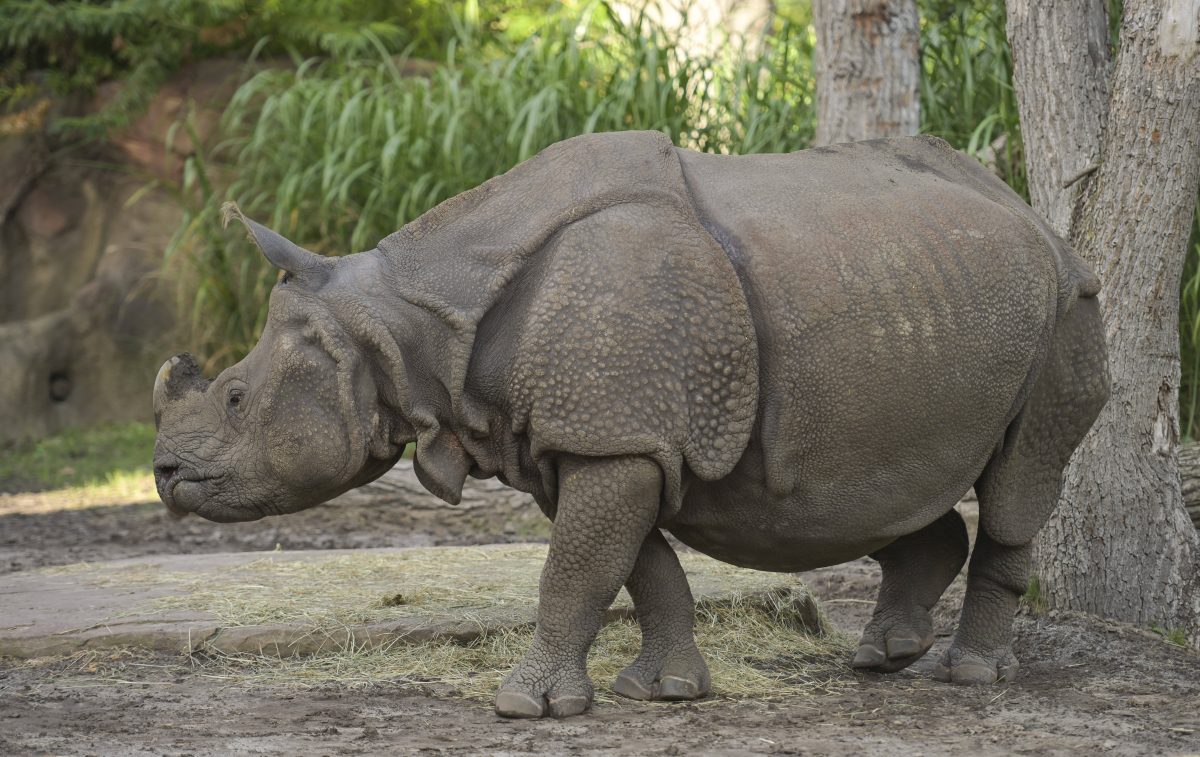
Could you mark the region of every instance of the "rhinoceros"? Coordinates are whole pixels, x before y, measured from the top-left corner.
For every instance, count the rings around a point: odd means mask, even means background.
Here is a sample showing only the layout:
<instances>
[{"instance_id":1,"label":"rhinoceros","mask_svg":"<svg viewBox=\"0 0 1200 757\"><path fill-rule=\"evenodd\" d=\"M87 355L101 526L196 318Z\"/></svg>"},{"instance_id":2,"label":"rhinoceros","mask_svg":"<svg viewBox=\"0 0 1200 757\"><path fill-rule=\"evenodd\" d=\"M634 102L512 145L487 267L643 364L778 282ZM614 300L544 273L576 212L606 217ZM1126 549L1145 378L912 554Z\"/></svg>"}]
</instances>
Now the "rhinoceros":
<instances>
[{"instance_id":1,"label":"rhinoceros","mask_svg":"<svg viewBox=\"0 0 1200 757\"><path fill-rule=\"evenodd\" d=\"M168 509L220 521L249 520L306 509L382 475L414 443L414 469L425 488L451 504L458 502L465 476L492 477L530 494L553 523L533 642L494 698L497 713L513 717L568 716L588 710L594 694L584 663L607 606L627 586L642 632L642 651L613 683L617 694L643 700L690 700L710 691L710 674L693 638L693 601L685 575L664 532L717 560L765 571L801 571L871 555L883 568L877 605L852 662L857 669L893 673L920 658L932 644L931 609L968 558L968 534L955 505L973 486L979 499L979 524L959 627L933 675L944 682L987 684L1015 676L1011 622L1030 570L1031 541L1056 504L1064 466L1109 396L1109 380L1096 277L1017 195L973 160L929 137L878 140L774 155L730 156L693 153L650 131L584 135L554 145L504 174L443 203L362 253L333 258L314 254L228 208L280 275L260 340L245 359L207 381L190 355L172 357L160 370L154 390L156 486Z\"/></svg>"}]
</instances>

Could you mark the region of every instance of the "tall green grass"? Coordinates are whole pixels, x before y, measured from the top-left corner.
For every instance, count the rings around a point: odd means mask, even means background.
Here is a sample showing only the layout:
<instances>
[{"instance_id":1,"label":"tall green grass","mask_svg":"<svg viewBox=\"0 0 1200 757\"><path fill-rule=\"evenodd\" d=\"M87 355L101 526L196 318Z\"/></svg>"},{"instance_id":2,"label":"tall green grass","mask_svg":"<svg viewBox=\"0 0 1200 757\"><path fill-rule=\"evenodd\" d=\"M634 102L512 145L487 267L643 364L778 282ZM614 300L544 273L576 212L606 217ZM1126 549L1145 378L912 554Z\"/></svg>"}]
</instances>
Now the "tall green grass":
<instances>
[{"instance_id":1,"label":"tall green grass","mask_svg":"<svg viewBox=\"0 0 1200 757\"><path fill-rule=\"evenodd\" d=\"M921 94L921 132L942 137L957 147L986 160L1005 181L1024 197L1029 195L1020 134L1019 115L1012 83L1011 53L1006 37L1004 4L984 1L921 0L920 5L922 71Z\"/></svg>"},{"instance_id":2,"label":"tall green grass","mask_svg":"<svg viewBox=\"0 0 1200 757\"><path fill-rule=\"evenodd\" d=\"M194 268L196 288L192 303L196 345L214 369L237 359L253 344L265 318L265 302L275 275L236 235L221 235L217 221L220 202L234 197L248 214L320 252L338 254L365 249L434 205L500 173L552 143L580 133L649 128L667 133L675 142L702 150L737 152L788 151L806 147L812 135L811 35L784 22L754 55L689 56L674 38L643 15L625 24L604 4L595 4L577 13L552 16L534 35L515 43L461 20L440 64L426 76L404 76L406 60L389 55L382 44L370 59L309 61L295 70L267 69L247 80L229 104L221 128L227 139L210 155L197 154L187 163L182 194L189 211L174 246Z\"/></svg>"},{"instance_id":3,"label":"tall green grass","mask_svg":"<svg viewBox=\"0 0 1200 757\"><path fill-rule=\"evenodd\" d=\"M1196 440L1200 435L1200 200L1198 200L1194 216L1191 237L1182 278L1180 297L1180 340L1181 362L1180 402L1180 423L1182 436L1188 440Z\"/></svg>"}]
</instances>

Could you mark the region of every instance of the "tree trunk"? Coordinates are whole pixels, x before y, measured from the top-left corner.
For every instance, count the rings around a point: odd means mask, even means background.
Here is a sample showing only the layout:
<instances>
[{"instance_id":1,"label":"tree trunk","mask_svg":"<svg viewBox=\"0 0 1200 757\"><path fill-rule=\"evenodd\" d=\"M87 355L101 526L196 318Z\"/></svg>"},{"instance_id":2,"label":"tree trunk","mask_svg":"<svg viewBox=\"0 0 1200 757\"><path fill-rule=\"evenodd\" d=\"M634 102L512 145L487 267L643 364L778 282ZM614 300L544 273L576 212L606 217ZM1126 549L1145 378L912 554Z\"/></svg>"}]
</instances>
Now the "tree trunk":
<instances>
[{"instance_id":1,"label":"tree trunk","mask_svg":"<svg viewBox=\"0 0 1200 757\"><path fill-rule=\"evenodd\" d=\"M917 134L919 127L919 94L920 72L918 14L915 0L813 0L813 15L816 37L815 61L817 102L817 124L815 143L819 145L884 137Z\"/></svg>"},{"instance_id":2,"label":"tree trunk","mask_svg":"<svg viewBox=\"0 0 1200 757\"><path fill-rule=\"evenodd\" d=\"M1070 2L1049 4L1031 21L1027 0L1010 2L1010 32L1016 60L1024 61L1016 73L1031 187L1043 213L1062 213L1064 179L1094 151L1070 129L1073 123L1102 133L1097 171L1079 181L1082 192L1067 215L1070 238L1077 251L1095 267L1103 282L1102 308L1110 354L1112 397L1067 469L1060 505L1038 540L1036 557L1043 594L1052 606L1089 612L1139 624L1185 629L1193 644L1200 646L1200 541L1183 507L1177 458L1179 362L1178 291L1200 176L1200 58L1197 54L1198 18L1193 0L1126 0L1120 47L1108 89L1111 93L1105 114L1090 113L1098 88L1078 68L1096 70L1094 54L1079 55L1102 25L1103 6L1090 1L1083 10ZM1029 34L1039 41L1047 30L1061 36L1061 46L1076 48L1038 65L1020 35ZM1063 215L1053 221L1062 230Z\"/></svg>"},{"instance_id":3,"label":"tree trunk","mask_svg":"<svg viewBox=\"0 0 1200 757\"><path fill-rule=\"evenodd\" d=\"M1008 0L1007 5L1007 34L1012 52L1014 86L1018 102L1021 130L1025 144L1034 147L1025 153L1032 205L1061 237L1070 238L1072 214L1085 177L1100 164L1101 138L1108 110L1108 68L1110 60L1107 0L1061 0L1052 4L1030 0Z\"/></svg>"}]
</instances>

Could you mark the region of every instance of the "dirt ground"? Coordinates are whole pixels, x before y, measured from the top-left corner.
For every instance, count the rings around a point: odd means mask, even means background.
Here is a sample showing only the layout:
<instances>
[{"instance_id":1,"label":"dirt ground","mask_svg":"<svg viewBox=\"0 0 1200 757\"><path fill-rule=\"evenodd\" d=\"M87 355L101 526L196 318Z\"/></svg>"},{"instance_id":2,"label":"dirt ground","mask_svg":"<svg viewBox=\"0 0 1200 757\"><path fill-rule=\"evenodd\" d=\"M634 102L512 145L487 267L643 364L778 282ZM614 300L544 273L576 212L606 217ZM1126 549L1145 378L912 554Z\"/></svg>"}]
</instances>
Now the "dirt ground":
<instances>
[{"instance_id":1,"label":"dirt ground","mask_svg":"<svg viewBox=\"0 0 1200 757\"><path fill-rule=\"evenodd\" d=\"M940 637L934 651L911 669L890 677L854 674L843 659L828 661L837 685L827 695L762 703L715 698L693 704L598 704L592 714L564 721L504 721L480 703L460 700L435 688L393 684L297 686L230 683L206 659L116 653L100 664L68 658L31 663L0 659L0 754L193 755L244 754L823 754L835 755L1048 754L1200 754L1200 655L1176 647L1145 631L1075 616L1018 617L1015 649L1024 667L1014 685L966 689L938 683L928 677L935 656L949 641L963 592L961 576L936 611ZM247 524L216 525L193 519L173 521L157 505L132 505L0 515L0 572L71 562L164 553L348 547L459 544L536 539L546 533L532 508L459 511L448 508L410 512L395 504L322 507L299 515ZM832 620L846 631L858 632L868 619L879 578L874 563L864 560L806 574Z\"/></svg>"}]
</instances>

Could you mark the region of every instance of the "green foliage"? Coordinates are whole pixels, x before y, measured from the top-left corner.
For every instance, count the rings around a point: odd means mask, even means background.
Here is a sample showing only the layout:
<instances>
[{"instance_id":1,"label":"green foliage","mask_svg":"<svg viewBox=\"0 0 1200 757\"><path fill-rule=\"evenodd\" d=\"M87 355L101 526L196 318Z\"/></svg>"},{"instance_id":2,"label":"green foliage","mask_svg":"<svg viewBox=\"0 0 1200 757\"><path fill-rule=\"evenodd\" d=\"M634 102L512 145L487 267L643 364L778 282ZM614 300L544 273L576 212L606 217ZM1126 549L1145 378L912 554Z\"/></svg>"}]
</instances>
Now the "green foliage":
<instances>
[{"instance_id":1,"label":"green foliage","mask_svg":"<svg viewBox=\"0 0 1200 757\"><path fill-rule=\"evenodd\" d=\"M425 52L439 49L450 31L444 16L430 11L440 0L398 3L382 0L5 0L0 18L0 57L7 61L0 74L0 106L20 100L22 82L33 72L42 72L50 88L59 93L90 93L103 81L120 78L119 92L100 112L84 118L60 120L57 125L97 137L134 119L169 75L190 60L228 53L246 54L258 43L267 54L288 52L301 57L319 54L347 57L360 55L381 46L394 52L408 46Z\"/></svg>"},{"instance_id":2,"label":"green foliage","mask_svg":"<svg viewBox=\"0 0 1200 757\"><path fill-rule=\"evenodd\" d=\"M189 162L182 196L189 199L189 214L176 246L195 267L200 289L193 302L198 348L214 368L237 359L254 343L265 316L265 301L276 276L238 235L221 235L216 221L221 200L235 198L247 213L320 252L338 254L373 247L377 241L441 201L491 178L553 143L580 133L637 128L663 131L677 142L703 150L737 152L787 151L806 147L812 136L811 36L783 22L761 50L731 57L689 57L674 39L643 15L626 25L603 3L544 19L535 34L519 41L488 33L460 16L443 64L426 76L403 76L404 60L381 54L369 59L310 61L295 70L264 70L247 82L230 102L222 127L228 138L211 157L238 169L218 194L211 160L199 154Z\"/></svg>"},{"instance_id":3,"label":"green foliage","mask_svg":"<svg viewBox=\"0 0 1200 757\"><path fill-rule=\"evenodd\" d=\"M920 0L922 65L921 104L922 132L942 137L955 146L979 157L988 157L1000 175L1022 196L1029 197L1020 136L1019 117L1012 81L1011 52L1006 38L1004 5L986 0L959 2L948 0Z\"/></svg>"},{"instance_id":4,"label":"green foliage","mask_svg":"<svg viewBox=\"0 0 1200 757\"><path fill-rule=\"evenodd\" d=\"M1158 625L1151 626L1151 631L1163 637L1166 642L1174 645L1186 648L1190 646L1188 639L1187 632L1184 628L1168 628Z\"/></svg>"},{"instance_id":5,"label":"green foliage","mask_svg":"<svg viewBox=\"0 0 1200 757\"><path fill-rule=\"evenodd\" d=\"M1192 232L1182 278L1180 297L1180 338L1181 360L1180 402L1180 424L1183 437L1195 441L1200 434L1200 200L1198 200L1193 219Z\"/></svg>"},{"instance_id":6,"label":"green foliage","mask_svg":"<svg viewBox=\"0 0 1200 757\"><path fill-rule=\"evenodd\" d=\"M1047 603L1041 592L1040 579L1037 575L1032 575L1029 580L1027 590L1024 595L1020 598L1020 606L1034 616L1039 616L1045 613L1047 609Z\"/></svg>"},{"instance_id":7,"label":"green foliage","mask_svg":"<svg viewBox=\"0 0 1200 757\"><path fill-rule=\"evenodd\" d=\"M72 430L42 440L34 444L7 450L0 457L0 492L35 491L103 483L129 473L150 473L155 433L154 425L142 423L125 423L97 427L85 430Z\"/></svg>"}]
</instances>

